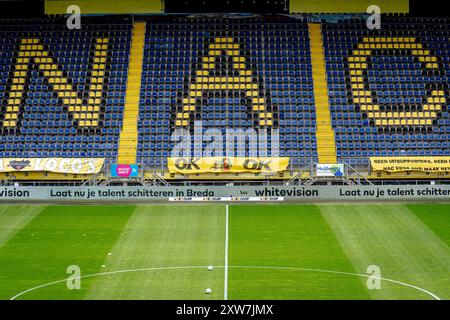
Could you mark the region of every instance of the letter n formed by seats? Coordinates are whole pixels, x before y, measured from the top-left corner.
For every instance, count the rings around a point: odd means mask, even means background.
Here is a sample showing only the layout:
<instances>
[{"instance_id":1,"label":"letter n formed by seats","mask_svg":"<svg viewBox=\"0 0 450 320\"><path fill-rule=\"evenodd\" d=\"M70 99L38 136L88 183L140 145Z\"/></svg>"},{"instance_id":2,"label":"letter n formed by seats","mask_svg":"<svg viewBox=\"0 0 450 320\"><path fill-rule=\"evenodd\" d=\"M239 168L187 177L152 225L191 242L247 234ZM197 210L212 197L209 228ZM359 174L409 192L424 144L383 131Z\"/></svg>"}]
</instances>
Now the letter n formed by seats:
<instances>
[{"instance_id":1,"label":"letter n formed by seats","mask_svg":"<svg viewBox=\"0 0 450 320\"><path fill-rule=\"evenodd\" d=\"M24 112L23 107L26 100L26 92L31 74L32 66L36 66L39 73L46 80L47 84L66 108L72 119L80 128L94 128L98 126L104 86L105 82L105 75L108 56L108 38L96 38L92 45L93 49L93 56L89 61L91 69L91 76L89 84L89 92L83 93L77 92L72 81L64 75L64 71L39 38L23 38L19 40L18 49L15 54L14 63L9 81L9 95L3 108L4 118L2 124L3 128L10 129L16 129L19 125L21 112Z\"/></svg>"}]
</instances>

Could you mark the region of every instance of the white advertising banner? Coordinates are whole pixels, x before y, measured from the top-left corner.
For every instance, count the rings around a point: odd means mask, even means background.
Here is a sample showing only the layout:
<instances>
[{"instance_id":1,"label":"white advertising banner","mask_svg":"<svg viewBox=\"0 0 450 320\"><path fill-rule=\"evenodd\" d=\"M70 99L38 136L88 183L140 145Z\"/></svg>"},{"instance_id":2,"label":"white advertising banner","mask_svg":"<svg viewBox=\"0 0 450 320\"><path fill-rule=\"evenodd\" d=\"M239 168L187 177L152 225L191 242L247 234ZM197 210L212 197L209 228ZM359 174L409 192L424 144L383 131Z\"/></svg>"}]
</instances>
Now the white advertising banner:
<instances>
[{"instance_id":1,"label":"white advertising banner","mask_svg":"<svg viewBox=\"0 0 450 320\"><path fill-rule=\"evenodd\" d=\"M326 177L340 177L344 176L344 164L317 164L316 169L316 174L317 176Z\"/></svg>"}]
</instances>

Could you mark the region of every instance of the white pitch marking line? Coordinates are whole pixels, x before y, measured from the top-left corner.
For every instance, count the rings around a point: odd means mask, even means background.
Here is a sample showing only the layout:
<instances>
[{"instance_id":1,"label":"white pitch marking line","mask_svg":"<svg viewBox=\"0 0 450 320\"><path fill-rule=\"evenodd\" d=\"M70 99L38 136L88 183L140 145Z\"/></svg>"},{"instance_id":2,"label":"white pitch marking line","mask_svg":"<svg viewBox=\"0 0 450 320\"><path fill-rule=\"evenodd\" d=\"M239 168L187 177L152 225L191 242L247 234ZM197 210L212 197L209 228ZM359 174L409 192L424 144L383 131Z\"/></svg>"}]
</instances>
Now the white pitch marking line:
<instances>
[{"instance_id":1,"label":"white pitch marking line","mask_svg":"<svg viewBox=\"0 0 450 320\"><path fill-rule=\"evenodd\" d=\"M229 266L229 268L254 269L265 269L280 270L303 271L318 272L336 274L357 276L369 278L374 276L363 274L353 273L329 270L305 268L287 267L275 267L253 266ZM206 266L186 266L184 267L160 267L148 268L134 269L122 270L98 273L81 276L73 279L80 279L98 276L111 275L123 273L140 272L146 271L163 270L195 269L203 269L208 267ZM419 287L406 283L391 279L380 277L374 277L374 278L412 288L416 290L427 294L437 300L441 300L436 294ZM64 279L40 285L23 291L10 298L9 300L13 300L29 292L42 288L50 286L54 284L63 283L68 279ZM224 268L224 266L216 266L216 268Z\"/></svg>"},{"instance_id":2,"label":"white pitch marking line","mask_svg":"<svg viewBox=\"0 0 450 320\"><path fill-rule=\"evenodd\" d=\"M103 272L91 274L86 275L72 278L73 279L80 279L99 276L111 275L124 273L141 272L146 271L169 270L192 269L198 269L207 268L207 266L181 266L179 267L157 267L147 268L129 269L113 271ZM50 286L54 284L63 283L67 281L67 279L62 279L37 286L23 291L17 294L8 300L14 300L19 297L29 292L42 288Z\"/></svg>"},{"instance_id":3,"label":"white pitch marking line","mask_svg":"<svg viewBox=\"0 0 450 320\"><path fill-rule=\"evenodd\" d=\"M226 212L225 233L225 251L224 276L224 300L228 300L228 261L229 241L229 206L227 203L226 208Z\"/></svg>"},{"instance_id":4,"label":"white pitch marking line","mask_svg":"<svg viewBox=\"0 0 450 320\"><path fill-rule=\"evenodd\" d=\"M304 271L308 271L326 273L345 275L350 275L363 277L368 278L373 278L409 287L427 294L434 298L436 300L442 300L438 296L431 292L419 287L403 282L387 278L373 276L371 275L355 273L338 271L319 269L302 268L290 267L275 267L253 266L233 266L233 268L263 269L281 270Z\"/></svg>"}]
</instances>

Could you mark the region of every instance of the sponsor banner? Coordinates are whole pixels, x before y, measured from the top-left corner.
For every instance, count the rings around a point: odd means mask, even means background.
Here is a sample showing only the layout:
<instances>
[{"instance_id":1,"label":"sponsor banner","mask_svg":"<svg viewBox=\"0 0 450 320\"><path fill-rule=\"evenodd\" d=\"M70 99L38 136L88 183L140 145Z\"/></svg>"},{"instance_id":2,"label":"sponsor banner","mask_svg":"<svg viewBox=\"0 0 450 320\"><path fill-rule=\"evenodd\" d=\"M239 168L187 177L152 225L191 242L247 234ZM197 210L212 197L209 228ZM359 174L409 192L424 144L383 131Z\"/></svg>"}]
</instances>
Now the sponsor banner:
<instances>
[{"instance_id":1,"label":"sponsor banner","mask_svg":"<svg viewBox=\"0 0 450 320\"><path fill-rule=\"evenodd\" d=\"M138 177L138 165L134 164L113 164L110 169L110 173L111 177L116 178Z\"/></svg>"},{"instance_id":2,"label":"sponsor banner","mask_svg":"<svg viewBox=\"0 0 450 320\"><path fill-rule=\"evenodd\" d=\"M284 197L171 197L170 196L169 201L174 202L180 201L185 202L207 202L214 201L218 202L225 201L223 202L234 201L255 201L259 202L270 201L284 201Z\"/></svg>"},{"instance_id":3,"label":"sponsor banner","mask_svg":"<svg viewBox=\"0 0 450 320\"><path fill-rule=\"evenodd\" d=\"M95 158L0 158L0 172L30 172L34 171L43 172L63 173L72 174L95 174L99 172L103 166L105 159Z\"/></svg>"},{"instance_id":4,"label":"sponsor banner","mask_svg":"<svg viewBox=\"0 0 450 320\"><path fill-rule=\"evenodd\" d=\"M47 186L28 187L30 186L0 187L0 201L45 201L50 203L55 202L88 202L97 203L102 202L109 203L113 202L126 203L168 201L226 201L287 201L311 203L323 201L344 201L348 202L367 201L374 201L378 203L382 201L424 201L429 200L450 201L450 185L407 185L371 186L367 185L361 186L326 186L321 186L148 186L73 186L69 187Z\"/></svg>"},{"instance_id":5,"label":"sponsor banner","mask_svg":"<svg viewBox=\"0 0 450 320\"><path fill-rule=\"evenodd\" d=\"M316 169L316 174L317 176L328 177L340 177L344 176L344 164L317 164Z\"/></svg>"},{"instance_id":6,"label":"sponsor banner","mask_svg":"<svg viewBox=\"0 0 450 320\"><path fill-rule=\"evenodd\" d=\"M286 170L289 163L289 158L285 157L270 158L235 157L219 157L187 158L181 157L179 158L168 158L168 168L171 173L193 174L198 173L237 173L242 172L265 173L272 173L284 171Z\"/></svg>"},{"instance_id":7,"label":"sponsor banner","mask_svg":"<svg viewBox=\"0 0 450 320\"><path fill-rule=\"evenodd\" d=\"M398 172L410 171L425 172L435 173L444 172L450 172L450 156L441 156L439 157L370 157L370 161L371 165L373 171Z\"/></svg>"}]
</instances>

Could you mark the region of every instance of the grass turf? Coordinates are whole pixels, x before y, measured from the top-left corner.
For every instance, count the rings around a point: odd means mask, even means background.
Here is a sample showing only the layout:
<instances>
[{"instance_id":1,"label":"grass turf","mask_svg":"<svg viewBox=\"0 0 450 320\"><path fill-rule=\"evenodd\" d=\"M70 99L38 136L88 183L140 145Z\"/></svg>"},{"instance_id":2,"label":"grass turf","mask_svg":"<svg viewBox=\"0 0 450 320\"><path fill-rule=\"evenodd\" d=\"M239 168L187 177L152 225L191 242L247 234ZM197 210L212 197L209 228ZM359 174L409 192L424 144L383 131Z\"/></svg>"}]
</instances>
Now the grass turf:
<instances>
[{"instance_id":1,"label":"grass turf","mask_svg":"<svg viewBox=\"0 0 450 320\"><path fill-rule=\"evenodd\" d=\"M230 229L230 266L295 267L352 272L355 271L342 250L334 234L321 215L318 207L305 205L300 206L231 206ZM286 270L280 269L264 269L230 268L230 297L238 299L331 299L335 298L348 299L352 298L359 299L369 298L368 294L357 277L309 271Z\"/></svg>"},{"instance_id":2,"label":"grass turf","mask_svg":"<svg viewBox=\"0 0 450 320\"><path fill-rule=\"evenodd\" d=\"M81 279L81 290L68 290L64 281L25 293L18 299L222 299L224 291L225 205L220 205L162 205L154 206L0 206L0 299L7 299L24 290L67 277L66 268L70 265L80 265L82 276L103 272L110 273ZM368 263L381 265L382 276L422 287L446 299L450 299L450 251L449 247L450 205L421 205L361 205L355 206L335 205L231 205L229 223L229 273L228 292L231 299L429 299L429 295L409 287L382 281L382 290L367 290L365 277L296 269L295 268L317 269L365 274ZM212 294L204 295L205 288L212 288ZM217 266L213 271L207 271L206 265ZM134 272L114 273L118 270L135 270ZM157 270L137 270L143 268L162 268Z\"/></svg>"},{"instance_id":3,"label":"grass turf","mask_svg":"<svg viewBox=\"0 0 450 320\"><path fill-rule=\"evenodd\" d=\"M4 245L0 249L0 299L7 299L21 291L43 284L68 277L66 273L67 267L71 265L78 265L84 274L99 272L106 256L110 249L114 245L122 231L124 225L133 211L133 207L90 206L83 207L69 206L48 206ZM55 285L28 293L24 298L31 299L82 299L88 290L88 286L83 285L81 290L67 290L66 283L60 283Z\"/></svg>"},{"instance_id":4,"label":"grass turf","mask_svg":"<svg viewBox=\"0 0 450 320\"><path fill-rule=\"evenodd\" d=\"M408 208L425 224L437 235L450 247L450 206L445 204L431 205L419 205L415 204L413 205L408 205Z\"/></svg>"},{"instance_id":5,"label":"grass turf","mask_svg":"<svg viewBox=\"0 0 450 320\"><path fill-rule=\"evenodd\" d=\"M358 273L366 273L367 267L371 265L379 266L382 278L383 277L419 287L447 298L449 293L449 284L446 280L450 271L450 248L412 212L407 206L393 204L391 205L332 205L320 207L322 214L336 235L345 253ZM381 285L381 290L369 290L371 297L375 299L421 299L430 298L429 294L395 283L383 281ZM440 216L445 220L445 213Z\"/></svg>"}]
</instances>

